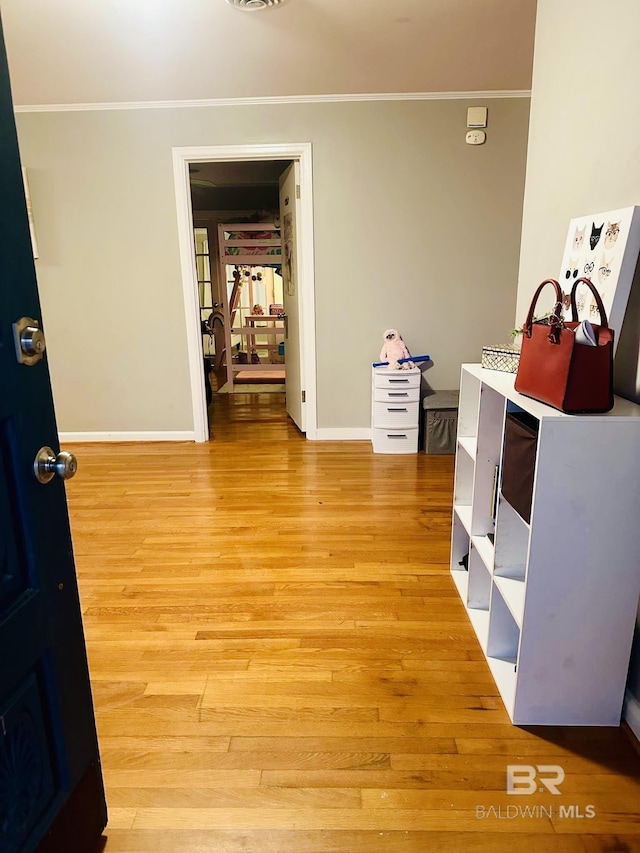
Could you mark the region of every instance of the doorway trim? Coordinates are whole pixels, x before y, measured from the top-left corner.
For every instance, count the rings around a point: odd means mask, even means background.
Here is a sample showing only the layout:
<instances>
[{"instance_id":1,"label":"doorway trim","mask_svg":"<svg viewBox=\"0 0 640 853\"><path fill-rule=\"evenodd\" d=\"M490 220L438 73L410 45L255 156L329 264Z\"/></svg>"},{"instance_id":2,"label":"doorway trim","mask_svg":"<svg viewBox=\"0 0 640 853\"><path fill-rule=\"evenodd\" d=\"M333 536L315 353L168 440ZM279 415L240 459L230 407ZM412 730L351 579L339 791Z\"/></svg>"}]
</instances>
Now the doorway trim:
<instances>
[{"instance_id":1,"label":"doorway trim","mask_svg":"<svg viewBox=\"0 0 640 853\"><path fill-rule=\"evenodd\" d=\"M181 272L184 302L195 441L204 442L208 440L209 434L202 362L202 347L200 319L200 307L195 259L193 248L193 220L189 184L189 163L216 161L298 160L300 164L301 212L299 247L301 252L300 312L302 337L300 357L303 387L305 391L305 422L307 440L317 440L315 305L312 162L312 143L283 143L283 144L229 145L178 147L172 149L178 224Z\"/></svg>"}]
</instances>

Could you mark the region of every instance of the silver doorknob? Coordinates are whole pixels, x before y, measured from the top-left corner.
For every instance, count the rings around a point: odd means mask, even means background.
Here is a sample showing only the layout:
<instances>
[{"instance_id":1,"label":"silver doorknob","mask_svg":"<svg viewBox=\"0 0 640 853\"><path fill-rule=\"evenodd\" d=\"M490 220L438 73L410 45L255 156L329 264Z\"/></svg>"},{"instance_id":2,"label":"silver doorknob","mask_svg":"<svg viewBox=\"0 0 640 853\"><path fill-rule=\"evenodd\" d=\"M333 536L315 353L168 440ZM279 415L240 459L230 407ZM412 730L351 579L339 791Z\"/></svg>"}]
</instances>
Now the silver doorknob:
<instances>
[{"instance_id":1,"label":"silver doorknob","mask_svg":"<svg viewBox=\"0 0 640 853\"><path fill-rule=\"evenodd\" d=\"M70 479L76 474L78 465L75 455L66 451L62 451L56 455L50 447L46 446L39 450L34 461L34 473L37 479L41 483L48 483L56 475L62 479Z\"/></svg>"},{"instance_id":2,"label":"silver doorknob","mask_svg":"<svg viewBox=\"0 0 640 853\"><path fill-rule=\"evenodd\" d=\"M46 347L44 334L37 320L29 317L22 317L13 324L14 339L17 359L19 363L31 366L35 364L42 359Z\"/></svg>"},{"instance_id":3,"label":"silver doorknob","mask_svg":"<svg viewBox=\"0 0 640 853\"><path fill-rule=\"evenodd\" d=\"M22 332L20 336L20 342L22 351L27 355L34 356L42 353L45 349L45 343L44 334L42 330L35 326L27 326Z\"/></svg>"}]
</instances>

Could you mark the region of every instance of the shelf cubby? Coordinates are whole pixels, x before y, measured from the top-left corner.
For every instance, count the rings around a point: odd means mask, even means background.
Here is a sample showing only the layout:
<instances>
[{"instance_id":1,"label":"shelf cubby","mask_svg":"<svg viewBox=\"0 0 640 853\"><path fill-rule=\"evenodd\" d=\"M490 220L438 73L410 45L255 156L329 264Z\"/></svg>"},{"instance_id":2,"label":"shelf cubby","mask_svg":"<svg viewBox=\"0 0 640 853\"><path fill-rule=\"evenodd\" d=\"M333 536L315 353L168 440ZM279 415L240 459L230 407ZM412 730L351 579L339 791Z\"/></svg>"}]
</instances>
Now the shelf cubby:
<instances>
[{"instance_id":1,"label":"shelf cubby","mask_svg":"<svg viewBox=\"0 0 640 853\"><path fill-rule=\"evenodd\" d=\"M518 650L520 639L520 629L499 590L494 585L489 623L488 636L486 651L487 659L508 712L513 713L517 675Z\"/></svg>"},{"instance_id":2,"label":"shelf cubby","mask_svg":"<svg viewBox=\"0 0 640 853\"><path fill-rule=\"evenodd\" d=\"M473 491L474 473L475 465L474 460L465 452L457 454L455 470L454 489L454 504L457 506L467 506L471 507L472 503Z\"/></svg>"},{"instance_id":3,"label":"shelf cubby","mask_svg":"<svg viewBox=\"0 0 640 853\"><path fill-rule=\"evenodd\" d=\"M457 588L462 599L466 604L469 579L468 569L463 568L462 561L465 557L468 563L470 548L470 537L462 521L456 513L453 520L452 531L451 564L451 572Z\"/></svg>"},{"instance_id":4,"label":"shelf cubby","mask_svg":"<svg viewBox=\"0 0 640 853\"><path fill-rule=\"evenodd\" d=\"M460 437L458 440L460 447L464 449L471 459L475 462L477 446L477 438L474 436L469 436L465 437Z\"/></svg>"},{"instance_id":5,"label":"shelf cubby","mask_svg":"<svg viewBox=\"0 0 640 853\"><path fill-rule=\"evenodd\" d=\"M488 609L472 608L467 608L467 614L475 632L482 651L486 654L488 632L489 630L489 619L490 613Z\"/></svg>"},{"instance_id":6,"label":"shelf cubby","mask_svg":"<svg viewBox=\"0 0 640 853\"><path fill-rule=\"evenodd\" d=\"M498 587L498 593L494 585L490 619L487 655L510 663L516 666L520 636L520 629Z\"/></svg>"},{"instance_id":7,"label":"shelf cubby","mask_svg":"<svg viewBox=\"0 0 640 853\"><path fill-rule=\"evenodd\" d=\"M474 609L489 610L489 606L491 591L491 574L482 560L472 542L469 554L469 581L467 599L467 606Z\"/></svg>"},{"instance_id":8,"label":"shelf cubby","mask_svg":"<svg viewBox=\"0 0 640 853\"><path fill-rule=\"evenodd\" d=\"M469 574L466 605L468 614L482 648L486 650L489 625L489 609L491 593L491 575L472 543L469 555Z\"/></svg>"},{"instance_id":9,"label":"shelf cubby","mask_svg":"<svg viewBox=\"0 0 640 853\"><path fill-rule=\"evenodd\" d=\"M507 407L502 454L501 477L501 490L503 495L526 523L529 523L531 515L538 440L541 420L509 400Z\"/></svg>"},{"instance_id":10,"label":"shelf cubby","mask_svg":"<svg viewBox=\"0 0 640 853\"><path fill-rule=\"evenodd\" d=\"M517 681L516 665L510 660L488 656L487 661L493 677L504 704L511 718L513 719Z\"/></svg>"},{"instance_id":11,"label":"shelf cubby","mask_svg":"<svg viewBox=\"0 0 640 853\"><path fill-rule=\"evenodd\" d=\"M504 396L482 383L480 393L478 424L478 433L476 441L476 459L474 473L472 527L472 535L486 535L494 532L495 522L495 511L497 495L497 475L499 468L502 446L502 439L505 404Z\"/></svg>"},{"instance_id":12,"label":"shelf cubby","mask_svg":"<svg viewBox=\"0 0 640 853\"><path fill-rule=\"evenodd\" d=\"M484 564L491 574L494 569L495 551L494 544L490 537L493 534L489 534L482 536L472 536L472 541L473 545Z\"/></svg>"},{"instance_id":13,"label":"shelf cubby","mask_svg":"<svg viewBox=\"0 0 640 853\"><path fill-rule=\"evenodd\" d=\"M514 619L519 627L521 627L524 612L525 594L526 589L524 580L517 580L507 577L502 577L494 576L494 585L497 586Z\"/></svg>"},{"instance_id":14,"label":"shelf cubby","mask_svg":"<svg viewBox=\"0 0 640 853\"><path fill-rule=\"evenodd\" d=\"M498 505L494 554L494 573L498 576L524 580L527 560L530 527L515 511L500 493Z\"/></svg>"}]
</instances>

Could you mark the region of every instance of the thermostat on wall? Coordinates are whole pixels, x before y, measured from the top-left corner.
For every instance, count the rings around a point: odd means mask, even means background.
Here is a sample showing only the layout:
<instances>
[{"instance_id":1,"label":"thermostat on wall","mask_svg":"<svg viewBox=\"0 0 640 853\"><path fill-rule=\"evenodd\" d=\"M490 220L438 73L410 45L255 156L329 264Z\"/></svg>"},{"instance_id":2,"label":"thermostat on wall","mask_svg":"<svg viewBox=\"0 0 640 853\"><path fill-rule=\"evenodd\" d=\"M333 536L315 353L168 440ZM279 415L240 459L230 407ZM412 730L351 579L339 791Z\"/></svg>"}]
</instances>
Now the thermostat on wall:
<instances>
[{"instance_id":1,"label":"thermostat on wall","mask_svg":"<svg viewBox=\"0 0 640 853\"><path fill-rule=\"evenodd\" d=\"M488 112L487 107L469 107L467 111L467 126L470 128L485 128L487 125L487 116Z\"/></svg>"},{"instance_id":2,"label":"thermostat on wall","mask_svg":"<svg viewBox=\"0 0 640 853\"><path fill-rule=\"evenodd\" d=\"M466 140L467 144L474 145L478 145L483 144L486 140L486 133L481 130L473 130L466 133Z\"/></svg>"}]
</instances>

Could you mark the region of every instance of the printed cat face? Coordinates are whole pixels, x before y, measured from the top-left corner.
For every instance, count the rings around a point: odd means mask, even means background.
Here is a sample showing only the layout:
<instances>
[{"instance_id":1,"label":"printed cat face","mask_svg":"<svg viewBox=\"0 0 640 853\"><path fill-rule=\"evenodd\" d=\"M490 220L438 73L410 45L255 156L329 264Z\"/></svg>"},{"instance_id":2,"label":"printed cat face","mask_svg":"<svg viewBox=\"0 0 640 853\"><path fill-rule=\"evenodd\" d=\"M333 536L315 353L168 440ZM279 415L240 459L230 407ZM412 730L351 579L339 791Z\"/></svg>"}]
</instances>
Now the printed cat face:
<instances>
[{"instance_id":1,"label":"printed cat face","mask_svg":"<svg viewBox=\"0 0 640 853\"><path fill-rule=\"evenodd\" d=\"M576 259L570 258L568 266L565 272L565 279L577 278L578 274L578 263Z\"/></svg>"},{"instance_id":2,"label":"printed cat face","mask_svg":"<svg viewBox=\"0 0 640 853\"><path fill-rule=\"evenodd\" d=\"M586 228L586 224L580 231L576 225L573 241L573 250L577 251L582 247L584 240Z\"/></svg>"},{"instance_id":3,"label":"printed cat face","mask_svg":"<svg viewBox=\"0 0 640 853\"><path fill-rule=\"evenodd\" d=\"M620 221L615 223L608 223L605 233L604 248L610 249L614 246L618 238L620 230Z\"/></svg>"},{"instance_id":4,"label":"printed cat face","mask_svg":"<svg viewBox=\"0 0 640 853\"><path fill-rule=\"evenodd\" d=\"M612 261L607 259L603 253L601 260L600 265L598 269L598 280L601 285L605 285L612 271L611 267Z\"/></svg>"},{"instance_id":5,"label":"printed cat face","mask_svg":"<svg viewBox=\"0 0 640 853\"><path fill-rule=\"evenodd\" d=\"M595 223L592 223L592 228L590 238L590 246L592 251L594 250L600 239L601 234L605 223L598 227L595 226Z\"/></svg>"},{"instance_id":6,"label":"printed cat face","mask_svg":"<svg viewBox=\"0 0 640 853\"><path fill-rule=\"evenodd\" d=\"M591 301L589 307L589 321L598 323L600 320L600 315L598 307L594 297L592 294Z\"/></svg>"},{"instance_id":7,"label":"printed cat face","mask_svg":"<svg viewBox=\"0 0 640 853\"><path fill-rule=\"evenodd\" d=\"M583 285L579 285L577 289L576 294L576 306L579 318L585 310L586 305L587 295L589 292L587 288Z\"/></svg>"},{"instance_id":8,"label":"printed cat face","mask_svg":"<svg viewBox=\"0 0 640 853\"><path fill-rule=\"evenodd\" d=\"M584 266L583 271L584 276L590 279L593 271L595 267L595 259L590 259L592 260L587 259Z\"/></svg>"}]
</instances>

